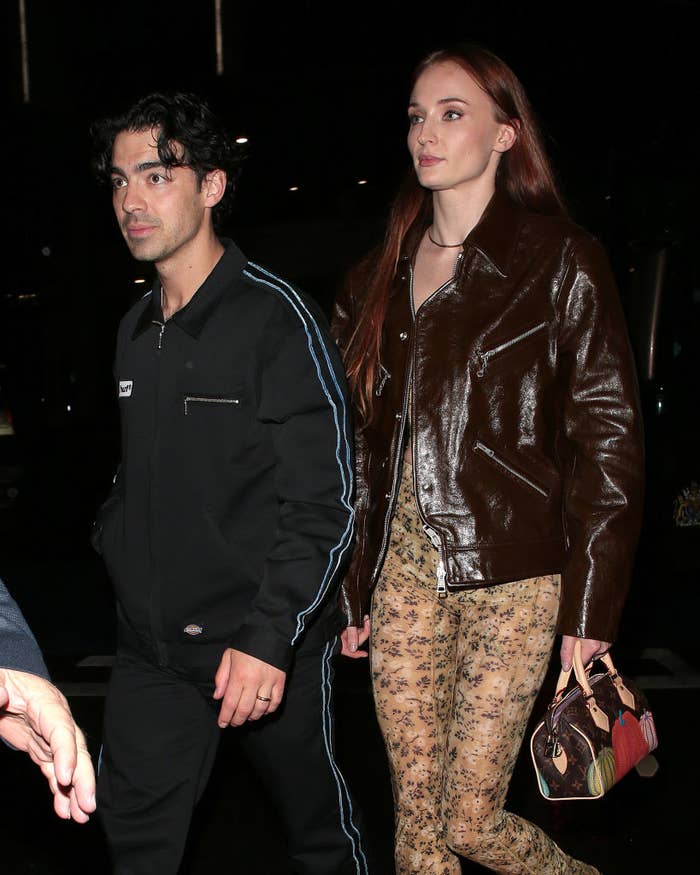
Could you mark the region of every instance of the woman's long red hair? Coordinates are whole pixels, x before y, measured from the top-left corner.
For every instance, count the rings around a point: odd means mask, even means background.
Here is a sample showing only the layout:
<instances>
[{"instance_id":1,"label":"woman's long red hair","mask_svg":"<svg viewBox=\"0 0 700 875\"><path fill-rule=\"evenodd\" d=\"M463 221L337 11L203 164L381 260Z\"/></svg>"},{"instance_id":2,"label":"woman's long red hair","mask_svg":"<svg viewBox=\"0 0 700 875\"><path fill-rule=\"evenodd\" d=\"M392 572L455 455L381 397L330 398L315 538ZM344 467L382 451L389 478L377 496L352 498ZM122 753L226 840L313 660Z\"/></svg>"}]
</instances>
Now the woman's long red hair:
<instances>
[{"instance_id":1,"label":"woman's long red hair","mask_svg":"<svg viewBox=\"0 0 700 875\"><path fill-rule=\"evenodd\" d=\"M517 139L511 149L502 155L496 177L496 188L507 193L514 203L541 214L566 215L566 209L557 188L534 114L522 85L509 67L493 53L476 44L458 48L442 50L429 54L414 71L413 84L427 68L438 64L451 62L460 66L479 84L492 100L497 122L513 124L517 132ZM344 338L342 350L349 382L360 425L370 423L373 413L374 388L380 364L382 328L400 255L409 232L425 227L432 213L432 193L418 184L412 170L393 201L383 245L372 265L355 325L349 337ZM415 244L421 236L415 233Z\"/></svg>"}]
</instances>

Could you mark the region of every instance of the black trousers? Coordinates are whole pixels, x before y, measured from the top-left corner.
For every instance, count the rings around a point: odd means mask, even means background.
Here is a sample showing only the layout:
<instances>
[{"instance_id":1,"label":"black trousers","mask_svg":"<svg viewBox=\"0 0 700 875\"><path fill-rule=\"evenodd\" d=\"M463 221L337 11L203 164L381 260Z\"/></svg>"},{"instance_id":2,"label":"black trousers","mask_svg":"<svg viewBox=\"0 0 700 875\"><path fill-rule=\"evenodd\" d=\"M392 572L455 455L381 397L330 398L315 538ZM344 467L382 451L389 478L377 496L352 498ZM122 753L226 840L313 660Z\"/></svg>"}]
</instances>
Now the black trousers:
<instances>
[{"instance_id":1,"label":"black trousers","mask_svg":"<svg viewBox=\"0 0 700 875\"><path fill-rule=\"evenodd\" d=\"M219 707L210 697L211 691L171 671L155 666L135 652L120 647L112 674L106 701L103 744L98 781L98 808L110 847L115 875L175 875L179 868L193 810L210 777L221 732L216 723ZM279 813L285 829L291 872L309 875L365 875L369 870L356 816L345 781L334 760L331 691L334 641L317 646L307 642L297 653L287 681L284 703L273 716L225 731L240 732L240 744Z\"/></svg>"}]
</instances>

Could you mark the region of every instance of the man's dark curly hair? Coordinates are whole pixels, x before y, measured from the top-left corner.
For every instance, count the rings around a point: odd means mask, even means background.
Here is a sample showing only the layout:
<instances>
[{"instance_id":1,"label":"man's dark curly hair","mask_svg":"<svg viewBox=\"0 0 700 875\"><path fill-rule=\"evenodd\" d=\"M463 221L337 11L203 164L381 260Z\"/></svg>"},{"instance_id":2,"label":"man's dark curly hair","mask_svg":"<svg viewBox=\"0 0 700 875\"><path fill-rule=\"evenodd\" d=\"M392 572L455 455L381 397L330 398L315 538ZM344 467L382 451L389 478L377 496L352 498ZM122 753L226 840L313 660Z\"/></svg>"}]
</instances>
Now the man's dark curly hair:
<instances>
[{"instance_id":1,"label":"man's dark curly hair","mask_svg":"<svg viewBox=\"0 0 700 875\"><path fill-rule=\"evenodd\" d=\"M200 185L206 174L216 169L224 170L227 175L226 192L213 211L214 225L219 228L231 209L234 190L242 155L242 151L227 132L222 123L204 100L193 94L156 92L143 97L122 114L96 122L90 128L95 147L94 168L99 180L109 183L111 176L113 144L118 133L153 130L159 157L165 167L189 166L194 172Z\"/></svg>"}]
</instances>

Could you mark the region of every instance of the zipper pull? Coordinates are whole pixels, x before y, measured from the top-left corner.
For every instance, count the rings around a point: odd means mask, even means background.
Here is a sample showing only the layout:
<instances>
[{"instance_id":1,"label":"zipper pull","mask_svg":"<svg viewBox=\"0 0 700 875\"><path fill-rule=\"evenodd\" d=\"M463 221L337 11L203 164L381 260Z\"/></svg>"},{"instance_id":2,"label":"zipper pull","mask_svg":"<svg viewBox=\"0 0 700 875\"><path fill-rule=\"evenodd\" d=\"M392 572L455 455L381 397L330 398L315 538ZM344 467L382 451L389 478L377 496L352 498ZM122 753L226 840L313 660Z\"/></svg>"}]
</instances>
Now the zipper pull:
<instances>
[{"instance_id":1,"label":"zipper pull","mask_svg":"<svg viewBox=\"0 0 700 875\"><path fill-rule=\"evenodd\" d=\"M553 729L547 736L546 740L544 753L547 758L554 759L560 756L561 752L561 748L556 733Z\"/></svg>"},{"instance_id":2,"label":"zipper pull","mask_svg":"<svg viewBox=\"0 0 700 875\"><path fill-rule=\"evenodd\" d=\"M447 595L446 574L442 559L439 558L436 572L437 578L437 583L436 590L439 598L445 598ZM441 545L439 536L435 530L424 524L423 528L435 548L440 551Z\"/></svg>"},{"instance_id":3,"label":"zipper pull","mask_svg":"<svg viewBox=\"0 0 700 875\"><path fill-rule=\"evenodd\" d=\"M158 347L157 345L158 350L162 350L162 341L165 327L165 323L161 323L160 326L159 334L158 339Z\"/></svg>"},{"instance_id":4,"label":"zipper pull","mask_svg":"<svg viewBox=\"0 0 700 875\"><path fill-rule=\"evenodd\" d=\"M389 378L390 380L390 375L388 371L380 365L381 373L382 374L380 382L377 389L375 393L377 397L380 397L382 393L386 383Z\"/></svg>"},{"instance_id":5,"label":"zipper pull","mask_svg":"<svg viewBox=\"0 0 700 875\"><path fill-rule=\"evenodd\" d=\"M423 528L434 547L439 549L441 545L439 536L435 530L425 524Z\"/></svg>"},{"instance_id":6,"label":"zipper pull","mask_svg":"<svg viewBox=\"0 0 700 875\"><path fill-rule=\"evenodd\" d=\"M438 563L437 572L437 584L436 589L438 598L442 599L447 597L446 575L442 560L440 559Z\"/></svg>"}]
</instances>

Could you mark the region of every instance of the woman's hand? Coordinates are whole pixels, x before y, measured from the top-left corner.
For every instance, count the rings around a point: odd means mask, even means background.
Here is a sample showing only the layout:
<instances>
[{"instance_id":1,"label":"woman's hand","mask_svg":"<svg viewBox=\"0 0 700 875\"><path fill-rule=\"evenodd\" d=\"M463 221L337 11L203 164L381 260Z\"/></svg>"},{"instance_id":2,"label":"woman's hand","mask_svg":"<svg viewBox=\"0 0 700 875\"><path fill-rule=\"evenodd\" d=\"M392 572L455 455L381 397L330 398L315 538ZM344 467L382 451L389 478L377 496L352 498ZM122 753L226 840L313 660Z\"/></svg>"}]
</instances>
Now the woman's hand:
<instances>
[{"instance_id":1,"label":"woman's hand","mask_svg":"<svg viewBox=\"0 0 700 875\"><path fill-rule=\"evenodd\" d=\"M341 654L354 659L361 658L366 658L369 653L365 650L359 650L360 646L366 642L370 635L370 618L366 615L363 619L363 627L347 626L341 634L341 639L342 645Z\"/></svg>"},{"instance_id":2,"label":"woman's hand","mask_svg":"<svg viewBox=\"0 0 700 875\"><path fill-rule=\"evenodd\" d=\"M612 643L591 639L579 639L581 642L581 656L584 667L592 660L601 656L610 649ZM562 639L560 654L561 662L563 671L569 671L572 666L574 647L577 637L564 635Z\"/></svg>"}]
</instances>

